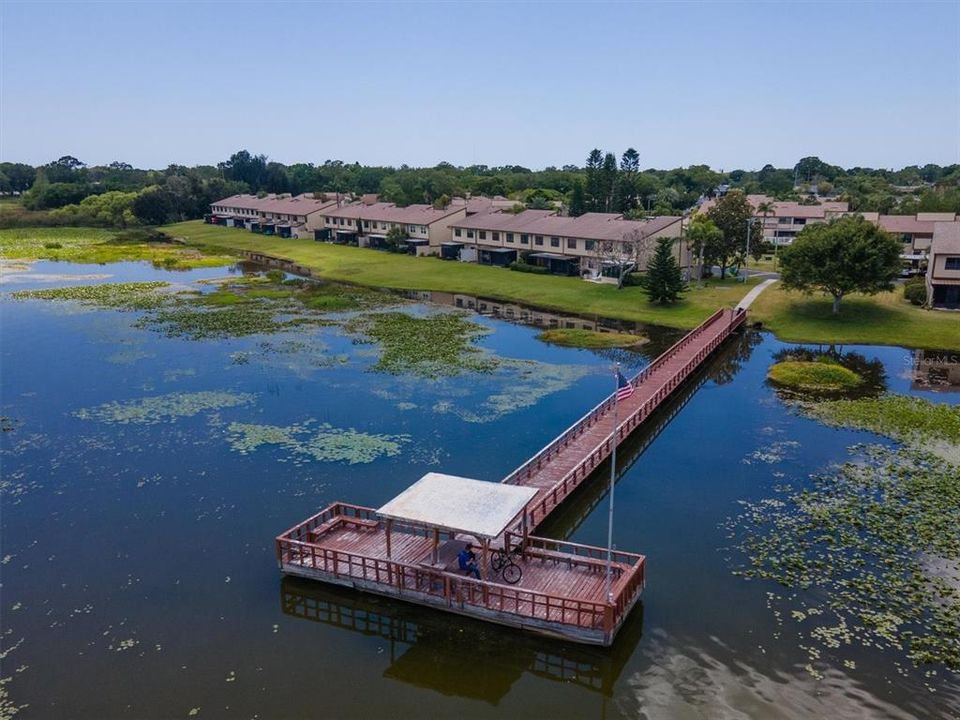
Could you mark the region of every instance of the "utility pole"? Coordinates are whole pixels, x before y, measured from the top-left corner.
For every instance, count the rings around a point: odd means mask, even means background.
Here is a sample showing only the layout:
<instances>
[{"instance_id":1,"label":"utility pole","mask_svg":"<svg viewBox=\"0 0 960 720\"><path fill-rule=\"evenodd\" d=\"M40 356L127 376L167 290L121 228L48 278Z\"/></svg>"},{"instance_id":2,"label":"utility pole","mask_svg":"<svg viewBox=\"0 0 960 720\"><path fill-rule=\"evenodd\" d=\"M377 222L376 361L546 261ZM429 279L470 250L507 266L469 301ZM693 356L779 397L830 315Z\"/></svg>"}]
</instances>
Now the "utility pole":
<instances>
[{"instance_id":1,"label":"utility pole","mask_svg":"<svg viewBox=\"0 0 960 720\"><path fill-rule=\"evenodd\" d=\"M744 283L746 284L748 277L748 262L750 249L750 245L752 225L752 218L748 218L746 222L747 224L746 251L744 258Z\"/></svg>"}]
</instances>

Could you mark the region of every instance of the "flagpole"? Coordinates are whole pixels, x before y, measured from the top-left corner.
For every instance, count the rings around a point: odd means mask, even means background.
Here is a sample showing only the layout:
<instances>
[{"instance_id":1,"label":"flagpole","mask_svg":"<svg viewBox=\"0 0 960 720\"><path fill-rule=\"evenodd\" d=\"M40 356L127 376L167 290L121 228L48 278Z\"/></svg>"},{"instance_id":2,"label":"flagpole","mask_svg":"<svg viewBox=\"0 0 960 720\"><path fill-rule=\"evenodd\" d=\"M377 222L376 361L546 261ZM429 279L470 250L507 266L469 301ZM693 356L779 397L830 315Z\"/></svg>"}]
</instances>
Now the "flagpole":
<instances>
[{"instance_id":1,"label":"flagpole","mask_svg":"<svg viewBox=\"0 0 960 720\"><path fill-rule=\"evenodd\" d=\"M614 396L612 441L610 482L609 493L608 528L606 568L605 591L608 602L612 602L611 584L613 523L614 511L614 493L616 466L618 416L619 376L619 363L615 363L615 389Z\"/></svg>"}]
</instances>

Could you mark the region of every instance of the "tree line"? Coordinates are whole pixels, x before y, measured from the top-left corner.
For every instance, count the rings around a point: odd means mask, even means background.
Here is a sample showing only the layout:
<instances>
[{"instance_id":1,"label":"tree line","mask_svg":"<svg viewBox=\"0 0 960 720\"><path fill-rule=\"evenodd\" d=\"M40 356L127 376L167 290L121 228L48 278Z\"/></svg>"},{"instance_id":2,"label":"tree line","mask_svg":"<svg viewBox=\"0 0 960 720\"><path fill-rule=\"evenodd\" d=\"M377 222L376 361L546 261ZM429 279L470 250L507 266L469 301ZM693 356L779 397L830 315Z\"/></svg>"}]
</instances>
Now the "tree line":
<instances>
[{"instance_id":1,"label":"tree line","mask_svg":"<svg viewBox=\"0 0 960 720\"><path fill-rule=\"evenodd\" d=\"M213 201L238 193L300 193L320 191L360 194L375 193L385 200L401 205L442 202L451 197L469 195L506 196L525 208L563 208L573 216L588 212L617 212L629 217L681 214L722 187L812 203L814 195L848 200L852 210L910 214L920 211L960 212L960 165L911 166L896 171L866 168L841 168L812 157L803 158L792 168L776 168L769 164L757 171L737 170L721 173L701 164L667 170L641 169L641 154L632 147L619 154L595 148L588 153L583 166L567 165L536 170L520 166L455 166L446 162L430 167L369 166L336 160L286 165L242 149L216 165L172 165L162 170L136 168L124 162L90 166L70 155L36 167L22 163L0 162L0 194L20 196L23 212L6 209L0 216L0 224L34 223L155 224L200 217Z\"/></svg>"}]
</instances>

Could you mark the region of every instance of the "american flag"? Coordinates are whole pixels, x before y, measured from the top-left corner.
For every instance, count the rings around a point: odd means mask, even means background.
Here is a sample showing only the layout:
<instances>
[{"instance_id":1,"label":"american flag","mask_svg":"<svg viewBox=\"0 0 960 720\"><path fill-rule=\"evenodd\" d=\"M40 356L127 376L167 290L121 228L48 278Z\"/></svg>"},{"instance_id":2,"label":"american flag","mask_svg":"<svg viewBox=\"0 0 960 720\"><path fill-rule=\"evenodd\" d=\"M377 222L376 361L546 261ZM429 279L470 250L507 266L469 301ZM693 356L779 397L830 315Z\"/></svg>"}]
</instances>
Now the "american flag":
<instances>
[{"instance_id":1,"label":"american flag","mask_svg":"<svg viewBox=\"0 0 960 720\"><path fill-rule=\"evenodd\" d=\"M617 385L616 398L618 402L628 398L634 393L634 388L632 385L623 375L618 369L616 372Z\"/></svg>"}]
</instances>

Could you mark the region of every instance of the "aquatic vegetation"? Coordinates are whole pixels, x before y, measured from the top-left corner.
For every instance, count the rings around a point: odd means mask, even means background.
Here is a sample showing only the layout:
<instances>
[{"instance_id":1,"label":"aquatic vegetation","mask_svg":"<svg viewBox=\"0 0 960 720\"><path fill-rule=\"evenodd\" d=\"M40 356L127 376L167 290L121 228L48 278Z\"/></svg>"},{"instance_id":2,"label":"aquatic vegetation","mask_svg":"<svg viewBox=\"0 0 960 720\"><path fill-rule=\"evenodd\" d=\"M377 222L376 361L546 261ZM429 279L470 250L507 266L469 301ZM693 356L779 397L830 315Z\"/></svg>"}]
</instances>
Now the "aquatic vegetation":
<instances>
[{"instance_id":1,"label":"aquatic vegetation","mask_svg":"<svg viewBox=\"0 0 960 720\"><path fill-rule=\"evenodd\" d=\"M562 328L546 330L537 335L537 339L552 344L569 347L592 349L601 349L633 347L648 342L647 338L641 336L617 332L600 332L583 329Z\"/></svg>"},{"instance_id":2,"label":"aquatic vegetation","mask_svg":"<svg viewBox=\"0 0 960 720\"><path fill-rule=\"evenodd\" d=\"M278 309L266 304L249 305L229 305L218 308L205 308L192 301L180 299L171 307L163 308L139 318L135 324L139 327L157 330L169 337L183 337L194 340L235 337L260 334L270 334L304 326L318 326L331 324L321 317L279 316Z\"/></svg>"},{"instance_id":3,"label":"aquatic vegetation","mask_svg":"<svg viewBox=\"0 0 960 720\"><path fill-rule=\"evenodd\" d=\"M537 361L497 358L498 367L484 381L484 387L493 383L497 389L475 400L477 394L461 386L448 383L441 387L442 397L432 405L432 411L441 414L452 414L467 422L474 423L485 423L494 421L508 414L534 406L547 396L566 389L593 370L587 366L544 363ZM421 397L421 393L417 393L415 397Z\"/></svg>"},{"instance_id":4,"label":"aquatic vegetation","mask_svg":"<svg viewBox=\"0 0 960 720\"><path fill-rule=\"evenodd\" d=\"M835 362L791 360L786 360L772 365L768 372L768 380L778 386L801 391L824 392L840 392L856 388L863 383L863 379L853 371Z\"/></svg>"},{"instance_id":5,"label":"aquatic vegetation","mask_svg":"<svg viewBox=\"0 0 960 720\"><path fill-rule=\"evenodd\" d=\"M960 407L932 402L923 398L889 394L876 398L863 398L852 400L838 400L802 404L801 408L804 413L830 425L867 430L904 442L930 449L939 442L960 449Z\"/></svg>"},{"instance_id":6,"label":"aquatic vegetation","mask_svg":"<svg viewBox=\"0 0 960 720\"><path fill-rule=\"evenodd\" d=\"M157 291L169 287L169 283L160 281L140 282L114 283L19 291L10 294L15 299L20 300L39 299L43 300L74 301L96 306L127 310L142 310L158 307L167 302L169 295Z\"/></svg>"},{"instance_id":7,"label":"aquatic vegetation","mask_svg":"<svg viewBox=\"0 0 960 720\"><path fill-rule=\"evenodd\" d=\"M215 253L201 252L196 248L173 242L163 234L141 230L123 231L105 229L66 228L20 228L0 230L0 258L11 258L27 260L55 260L94 264L143 260L153 262L156 267L178 270L229 265L235 263L236 259L225 255L219 250Z\"/></svg>"},{"instance_id":8,"label":"aquatic vegetation","mask_svg":"<svg viewBox=\"0 0 960 720\"><path fill-rule=\"evenodd\" d=\"M353 319L346 324L347 331L361 336L355 343L378 343L380 351L379 358L371 370L393 374L410 374L431 378L458 375L465 372L490 372L497 367L498 359L474 346L476 339L490 332L486 327L472 321L466 313L442 312L422 317L396 312L367 314Z\"/></svg>"},{"instance_id":9,"label":"aquatic vegetation","mask_svg":"<svg viewBox=\"0 0 960 720\"><path fill-rule=\"evenodd\" d=\"M249 404L255 400L255 395L247 393L235 393L220 391L202 391L191 393L173 393L124 402L111 402L89 408L77 410L72 414L77 418L111 424L134 424L147 425L176 421L177 418L194 416L203 412Z\"/></svg>"},{"instance_id":10,"label":"aquatic vegetation","mask_svg":"<svg viewBox=\"0 0 960 720\"><path fill-rule=\"evenodd\" d=\"M279 445L288 451L288 458L298 465L310 459L322 462L343 462L349 464L369 463L381 457L390 457L400 454L402 444L411 440L408 435L371 434L357 431L352 428L336 428L328 424L313 427L315 421L309 420L302 423L285 426L233 423L228 428L228 438L232 448L245 455L265 445Z\"/></svg>"},{"instance_id":11,"label":"aquatic vegetation","mask_svg":"<svg viewBox=\"0 0 960 720\"><path fill-rule=\"evenodd\" d=\"M744 511L730 525L749 564L737 574L775 581L786 587L813 591L791 595L799 604L792 615L822 647L836 650L857 641L865 645L906 651L915 664L940 663L960 673L960 470L937 456L912 448L890 448L874 445L851 448L860 458L814 477L812 488L782 488L778 497L745 504Z\"/></svg>"}]
</instances>

